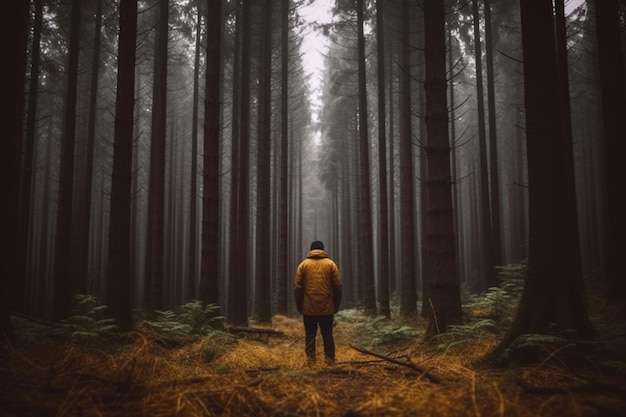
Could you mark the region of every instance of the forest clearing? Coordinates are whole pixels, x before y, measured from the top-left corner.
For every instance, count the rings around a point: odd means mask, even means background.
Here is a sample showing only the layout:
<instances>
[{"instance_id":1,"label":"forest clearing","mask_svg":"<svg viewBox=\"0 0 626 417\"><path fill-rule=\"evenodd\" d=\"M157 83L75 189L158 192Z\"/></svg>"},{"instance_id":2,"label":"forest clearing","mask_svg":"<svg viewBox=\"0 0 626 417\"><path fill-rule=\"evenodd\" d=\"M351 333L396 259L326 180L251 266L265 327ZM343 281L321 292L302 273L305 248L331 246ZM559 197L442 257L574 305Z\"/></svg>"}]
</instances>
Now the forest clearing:
<instances>
[{"instance_id":1,"label":"forest clearing","mask_svg":"<svg viewBox=\"0 0 626 417\"><path fill-rule=\"evenodd\" d=\"M269 335L253 329L270 329L253 325L247 332L214 331L185 343L181 325L150 326L141 321L136 330L126 333L107 333L105 319L90 331L74 332L73 337L64 339L59 330L20 319L14 339L2 342L1 398L0 412L3 416L415 416L623 416L626 412L626 328L618 310L597 300L591 300L590 314L599 334L594 341L577 343L557 336L529 336L510 351L509 360L497 367L476 366L475 362L496 346L501 336L493 320L475 318L425 344L420 336L425 323L422 318L413 323L366 317L357 310L343 310L335 318L337 364L307 367L303 350L304 336L300 318L275 315ZM385 355L395 362L358 352L354 347ZM467 314L482 314L479 306L466 307ZM416 367L427 371L432 378L416 371ZM318 335L318 356L321 349L321 341Z\"/></svg>"}]
</instances>

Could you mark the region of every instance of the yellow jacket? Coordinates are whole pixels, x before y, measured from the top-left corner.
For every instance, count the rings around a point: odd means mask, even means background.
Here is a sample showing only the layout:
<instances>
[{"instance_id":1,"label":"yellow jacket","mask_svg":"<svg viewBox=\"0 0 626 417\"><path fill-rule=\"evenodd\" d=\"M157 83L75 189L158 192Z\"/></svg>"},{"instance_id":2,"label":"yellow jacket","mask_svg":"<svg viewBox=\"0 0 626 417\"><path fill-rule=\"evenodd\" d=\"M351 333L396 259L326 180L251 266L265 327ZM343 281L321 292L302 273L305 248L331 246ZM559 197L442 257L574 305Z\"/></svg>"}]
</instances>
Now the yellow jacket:
<instances>
[{"instance_id":1,"label":"yellow jacket","mask_svg":"<svg viewBox=\"0 0 626 417\"><path fill-rule=\"evenodd\" d=\"M322 316L323 315L332 315L338 311L341 299L342 285L340 273L336 264L330 259L325 251L320 249L314 249L309 252L306 258L301 262L296 271L295 282L295 295L297 307L299 312L304 315Z\"/></svg>"}]
</instances>

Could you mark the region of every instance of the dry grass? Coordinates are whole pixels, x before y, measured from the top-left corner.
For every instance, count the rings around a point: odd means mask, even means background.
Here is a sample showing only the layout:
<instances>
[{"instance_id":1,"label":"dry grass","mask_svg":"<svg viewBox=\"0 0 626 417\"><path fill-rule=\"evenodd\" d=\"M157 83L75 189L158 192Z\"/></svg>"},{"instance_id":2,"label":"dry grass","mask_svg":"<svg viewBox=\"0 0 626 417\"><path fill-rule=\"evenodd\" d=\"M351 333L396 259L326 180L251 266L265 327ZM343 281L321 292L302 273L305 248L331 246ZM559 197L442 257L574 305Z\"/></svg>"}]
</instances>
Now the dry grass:
<instances>
[{"instance_id":1,"label":"dry grass","mask_svg":"<svg viewBox=\"0 0 626 417\"><path fill-rule=\"evenodd\" d=\"M337 365L306 367L303 349L303 330L299 319L276 316L272 328L284 332L284 336L258 337L247 335L222 348L222 355L209 362L205 352L219 342L209 337L179 348L166 348L140 331L125 336L124 340L111 340L115 348L88 340L74 340L62 342L34 343L18 338L1 344L2 366L0 370L0 416L287 416L477 416L611 416L626 415L626 378L623 373L606 374L591 357L576 357L581 360L572 366L568 345L554 352L539 363L502 369L481 369L471 364L497 344L496 336L486 336L453 349L438 349L422 344L419 338L409 343L375 346L370 349L404 360L408 359L443 379L439 384L430 382L416 371L362 354L350 348L350 342L367 339L365 321L338 320L335 330L337 349ZM610 312L600 311L599 326L610 334ZM381 326L393 326L399 323L382 323ZM624 343L623 338L616 338L617 343ZM318 353L323 350L319 340Z\"/></svg>"}]
</instances>

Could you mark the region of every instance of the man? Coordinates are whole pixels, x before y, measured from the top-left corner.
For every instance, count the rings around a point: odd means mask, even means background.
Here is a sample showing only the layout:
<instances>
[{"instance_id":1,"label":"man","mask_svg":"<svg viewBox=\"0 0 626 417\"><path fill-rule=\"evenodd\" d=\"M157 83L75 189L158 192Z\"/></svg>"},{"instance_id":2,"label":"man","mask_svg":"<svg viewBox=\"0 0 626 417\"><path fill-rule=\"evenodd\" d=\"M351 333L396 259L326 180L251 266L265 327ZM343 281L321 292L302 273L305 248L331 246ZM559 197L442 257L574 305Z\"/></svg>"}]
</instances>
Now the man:
<instances>
[{"instance_id":1,"label":"man","mask_svg":"<svg viewBox=\"0 0 626 417\"><path fill-rule=\"evenodd\" d=\"M303 316L305 331L305 350L309 365L314 364L316 359L316 338L318 325L323 339L325 357L328 364L333 364L335 360L335 350L333 334L333 316L339 309L342 291L342 283L338 267L328 256L321 241L313 241L307 256L297 268L295 279L295 297L298 310Z\"/></svg>"}]
</instances>

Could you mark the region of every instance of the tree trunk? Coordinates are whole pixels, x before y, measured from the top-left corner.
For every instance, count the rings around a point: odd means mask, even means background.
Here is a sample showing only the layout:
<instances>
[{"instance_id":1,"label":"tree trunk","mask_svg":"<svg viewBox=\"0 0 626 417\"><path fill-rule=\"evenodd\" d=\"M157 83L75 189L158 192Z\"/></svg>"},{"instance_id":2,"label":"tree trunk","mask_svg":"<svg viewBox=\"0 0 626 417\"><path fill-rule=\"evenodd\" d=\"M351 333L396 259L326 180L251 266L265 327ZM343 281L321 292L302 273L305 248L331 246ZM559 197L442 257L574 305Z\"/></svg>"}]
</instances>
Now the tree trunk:
<instances>
[{"instance_id":1,"label":"tree trunk","mask_svg":"<svg viewBox=\"0 0 626 417\"><path fill-rule=\"evenodd\" d=\"M373 315L377 314L373 259L374 255L373 248L371 197L370 165L369 154L369 139L367 101L365 48L363 6L363 0L356 0L357 11L358 43L358 87L359 107L358 111L359 119L359 148L360 156L359 160L360 211L359 215L360 223L359 232L358 257L361 267L359 271L360 280L363 286L363 306L366 314Z\"/></svg>"},{"instance_id":2,"label":"tree trunk","mask_svg":"<svg viewBox=\"0 0 626 417\"><path fill-rule=\"evenodd\" d=\"M72 207L73 203L75 138L78 67L81 12L81 0L72 0L71 7L71 22L68 67L67 71L68 75L65 100L63 136L61 150L60 177L59 181L57 226L56 230L54 292L52 314L53 320L59 320L68 316L72 306L72 298L76 284L71 280L72 250L71 241L73 225Z\"/></svg>"},{"instance_id":3,"label":"tree trunk","mask_svg":"<svg viewBox=\"0 0 626 417\"><path fill-rule=\"evenodd\" d=\"M148 300L147 299L146 271L147 251L148 244L142 236L148 234L143 231L147 230L148 224L146 217L147 209L139 198L131 198L131 216L130 223L134 226L130 232L130 237L131 241L130 245L131 249L129 264L130 271L128 275L139 282L144 282L143 286L136 285L133 289L132 299L137 299L142 308L146 308ZM141 133L143 129L143 124L139 122L134 124L133 129L133 149L138 149L133 154L133 159L132 166L133 172L138 172L144 161L143 151L146 147L141 139ZM137 175L132 182L131 191L131 196L139 196L141 190L145 187L143 179ZM144 77L141 71L137 71L135 79L135 91L140 91ZM135 100L134 114L140 114L143 105L140 100ZM102 259L106 259L103 253Z\"/></svg>"},{"instance_id":4,"label":"tree trunk","mask_svg":"<svg viewBox=\"0 0 626 417\"><path fill-rule=\"evenodd\" d=\"M201 259L200 300L207 303L218 305L220 301L219 292L219 261L220 257L219 222L220 189L219 184L220 116L220 101L221 97L220 88L221 62L222 0L210 2L205 18L207 25L207 58L204 125L203 191L202 234L202 255Z\"/></svg>"},{"instance_id":5,"label":"tree trunk","mask_svg":"<svg viewBox=\"0 0 626 417\"><path fill-rule=\"evenodd\" d=\"M46 317L49 295L47 290L49 282L50 272L50 235L51 223L50 225L51 209L51 182L50 177L52 165L52 156L51 123L49 123L46 145L46 152L45 167L43 177L46 179L43 187L42 200L43 204L41 218L41 230L39 238L39 263L37 267L37 272L34 276L33 291L37 294L32 311L39 317Z\"/></svg>"},{"instance_id":6,"label":"tree trunk","mask_svg":"<svg viewBox=\"0 0 626 417\"><path fill-rule=\"evenodd\" d=\"M198 244L197 232L198 214L198 144L199 102L199 92L200 54L202 39L201 32L202 20L202 14L199 5L197 8L196 39L194 64L192 122L191 146L192 144L191 155L190 204L189 215L189 250L188 265L189 269L187 279L187 297L191 299L196 297L198 262L198 252L197 248Z\"/></svg>"},{"instance_id":7,"label":"tree trunk","mask_svg":"<svg viewBox=\"0 0 626 417\"><path fill-rule=\"evenodd\" d=\"M0 40L4 57L11 63L4 68L0 83L2 93L0 115L0 121L5 133L0 154L0 193L5 201L19 201L19 186L22 128L24 104L24 90L29 24L29 1L4 3L0 21ZM24 283L23 277L15 276L18 270L16 244L17 239L18 211L17 205L5 204L0 217L2 248L0 256L0 334L8 334L10 330L9 296L13 295Z\"/></svg>"},{"instance_id":8,"label":"tree trunk","mask_svg":"<svg viewBox=\"0 0 626 417\"><path fill-rule=\"evenodd\" d=\"M137 0L120 0L120 29L118 55L117 88L117 96L115 106L115 135L113 141L113 170L111 182L111 210L109 226L109 257L107 291L107 302L115 319L122 329L130 329L132 325L130 294L132 277L130 273L130 232L132 225L130 221L133 148L133 130L135 95L135 62L137 23Z\"/></svg>"},{"instance_id":9,"label":"tree trunk","mask_svg":"<svg viewBox=\"0 0 626 417\"><path fill-rule=\"evenodd\" d=\"M164 262L165 183L166 147L167 95L168 26L169 0L159 0L159 17L156 31L153 82L151 135L148 208L148 224L146 274L146 286L148 305L148 310L164 309Z\"/></svg>"},{"instance_id":10,"label":"tree trunk","mask_svg":"<svg viewBox=\"0 0 626 417\"><path fill-rule=\"evenodd\" d=\"M242 22L242 11L241 3L237 2L235 6L234 51L233 56L233 68L232 75L233 79L232 94L232 116L231 137L230 198L229 231L228 235L229 249L228 277L232 277L227 282L228 287L230 287L232 278L236 273L240 261L237 257L238 253L238 242L236 238L237 234L239 205L239 145L240 125L241 101L241 90L240 86L242 57L241 58ZM230 290L228 290L228 299L230 302Z\"/></svg>"},{"instance_id":11,"label":"tree trunk","mask_svg":"<svg viewBox=\"0 0 626 417\"><path fill-rule=\"evenodd\" d=\"M386 84L385 73L385 61L384 24L383 5L382 0L376 0L376 7L377 63L378 69L378 130L379 140L378 144L379 150L379 202L380 242L378 294L379 308L379 314L391 318L389 294L389 233L388 210L387 172L386 131L386 103L385 88Z\"/></svg>"},{"instance_id":12,"label":"tree trunk","mask_svg":"<svg viewBox=\"0 0 626 417\"><path fill-rule=\"evenodd\" d=\"M85 291L87 287L86 283L89 273L89 252L92 199L94 154L96 130L97 105L100 65L101 65L100 48L103 0L98 0L96 4L94 37L89 98L89 112L85 152L83 177L84 185L78 197L77 227L76 240L74 247L74 259L73 282L82 282L81 291Z\"/></svg>"},{"instance_id":13,"label":"tree trunk","mask_svg":"<svg viewBox=\"0 0 626 417\"><path fill-rule=\"evenodd\" d=\"M480 34L480 14L477 0L472 0L473 7L474 47L476 66L476 92L477 102L478 124L479 156L480 190L480 200L479 211L481 218L481 237L480 241L482 247L481 278L478 290L482 291L493 286L497 285L492 253L492 244L491 211L489 193L489 173L488 167L484 102L483 72L482 69L482 52Z\"/></svg>"},{"instance_id":14,"label":"tree trunk","mask_svg":"<svg viewBox=\"0 0 626 417\"><path fill-rule=\"evenodd\" d=\"M566 201L567 211L571 241L572 259L579 260L575 262L576 267L571 269L570 279L576 282L584 283L584 276L582 266L582 259L578 218L574 156L571 122L571 113L569 87L569 81L566 27L564 5L564 0L555 0L554 7L556 14L555 25L556 47L555 45L559 101L559 112L562 136L563 171L566 181L563 185Z\"/></svg>"},{"instance_id":15,"label":"tree trunk","mask_svg":"<svg viewBox=\"0 0 626 417\"><path fill-rule=\"evenodd\" d=\"M259 74L258 127L257 154L257 197L256 220L256 246L255 303L256 319L262 323L271 323L271 258L271 179L271 112L272 108L271 97L272 63L272 0L266 0L263 7L264 17L261 21L261 64Z\"/></svg>"},{"instance_id":16,"label":"tree trunk","mask_svg":"<svg viewBox=\"0 0 626 417\"><path fill-rule=\"evenodd\" d=\"M457 162L459 154L459 149L454 146L451 150L451 172L453 184L452 195L452 202L454 213L453 219L454 221L454 233L456 237L456 244L455 249L457 250L456 265L456 271L460 281L463 281L465 274L461 272L465 265L465 260L463 255L463 251L466 245L462 237L461 231L463 226L462 212L459 207L460 193L457 181L459 181ZM454 78L450 77L449 81L450 121L450 140L452 144L456 144L456 104L455 102L456 98L454 84ZM447 36L447 42L448 48L447 52L448 66L450 68L454 67L452 42L453 38L452 34L451 25L448 25ZM424 303L422 307L422 317L428 317L429 306ZM423 299L427 299L426 293ZM427 177L427 171L424 176Z\"/></svg>"},{"instance_id":17,"label":"tree trunk","mask_svg":"<svg viewBox=\"0 0 626 417\"><path fill-rule=\"evenodd\" d=\"M133 138L135 57L136 50L137 0L120 0L120 28L119 37L117 90L113 152L113 165L111 189L111 204L109 230L108 272L107 289L107 302L116 321L123 330L129 330L132 326L131 303L130 295L131 289L130 256L131 204Z\"/></svg>"},{"instance_id":18,"label":"tree trunk","mask_svg":"<svg viewBox=\"0 0 626 417\"><path fill-rule=\"evenodd\" d=\"M229 275L228 290L227 320L233 325L238 326L248 325L248 297L247 280L249 265L248 261L249 255L249 187L250 117L250 106L251 98L250 85L251 69L250 65L251 57L250 45L251 17L251 3L245 1L242 5L241 42L241 71L239 123L239 143L237 169L238 185L236 192L237 202L236 206L237 212L236 217L231 217L231 222L235 221L235 234L230 236L234 241L234 251L230 252L233 257L231 264L234 268Z\"/></svg>"},{"instance_id":19,"label":"tree trunk","mask_svg":"<svg viewBox=\"0 0 626 417\"><path fill-rule=\"evenodd\" d=\"M40 49L41 32L42 28L43 0L36 0L33 26L28 103L24 151L22 159L19 212L19 220L17 240L17 266L16 277L21 277L18 292L13 293L11 303L16 311L24 313L27 297L24 284L30 281L27 264L28 263L29 241L32 235L32 229L30 225L32 220L32 202L33 171L35 151L35 142L37 119L37 102L39 93Z\"/></svg>"},{"instance_id":20,"label":"tree trunk","mask_svg":"<svg viewBox=\"0 0 626 417\"><path fill-rule=\"evenodd\" d=\"M576 234L572 231L569 213L572 209L567 198L568 182L575 180L567 174L564 147L565 138L562 123L554 123L562 118L559 90L554 19L551 0L521 0L521 16L523 49L528 168L529 214L529 254L527 275L521 301L515 321L496 352L505 347L517 336L526 333L549 333L553 331L574 330L578 336L585 337L594 333L586 312L583 284L580 272L580 258L576 257Z\"/></svg>"},{"instance_id":21,"label":"tree trunk","mask_svg":"<svg viewBox=\"0 0 626 417\"><path fill-rule=\"evenodd\" d=\"M623 123L623 119L626 112L626 89L624 79L624 67L620 42L620 28L618 0L595 0L599 71L602 102L602 117L606 163L607 210L606 273L609 299L623 306L626 302L626 287L621 260L626 250L626 220L624 216L626 212L626 195L621 168L621 160L626 152L626 129Z\"/></svg>"},{"instance_id":22,"label":"tree trunk","mask_svg":"<svg viewBox=\"0 0 626 417\"><path fill-rule=\"evenodd\" d=\"M484 5L485 31L485 44L487 76L488 114L489 136L489 171L491 199L491 231L492 243L491 248L493 266L502 265L501 222L500 197L499 184L498 153L497 138L496 115L495 87L493 57L493 47L491 17L491 0L485 0ZM495 274L493 283L497 283Z\"/></svg>"},{"instance_id":23,"label":"tree trunk","mask_svg":"<svg viewBox=\"0 0 626 417\"><path fill-rule=\"evenodd\" d=\"M450 165L450 146L448 129L445 33L445 17L443 0L433 0L424 3L425 45L425 58L426 64L425 83L428 172L428 269L429 297L427 301L430 307L426 337L445 331L448 325L461 323L462 315L459 284L456 272L456 265Z\"/></svg>"},{"instance_id":24,"label":"tree trunk","mask_svg":"<svg viewBox=\"0 0 626 417\"><path fill-rule=\"evenodd\" d=\"M280 126L281 130L280 165L279 219L278 234L279 241L278 246L278 270L276 282L276 314L288 314L288 281L289 233L289 151L289 92L289 22L290 0L281 0L281 109Z\"/></svg>"},{"instance_id":25,"label":"tree trunk","mask_svg":"<svg viewBox=\"0 0 626 417\"><path fill-rule=\"evenodd\" d=\"M388 68L387 75L389 85L387 89L388 99L389 104L388 129L389 134L387 141L389 148L389 197L388 201L389 207L389 252L390 256L389 267L389 290L392 294L398 292L399 283L398 272L398 260L397 249L398 245L396 220L397 216L396 209L397 205L396 190L397 177L396 150L395 139L396 103L394 91L395 80L394 65L394 61L391 57L396 57L395 47L396 43L391 39L388 43L390 57L387 61Z\"/></svg>"},{"instance_id":26,"label":"tree trunk","mask_svg":"<svg viewBox=\"0 0 626 417\"><path fill-rule=\"evenodd\" d=\"M404 317L408 317L417 313L417 305L415 277L416 269L414 257L415 249L415 240L414 236L415 222L413 205L415 200L414 195L413 174L412 128L410 51L409 0L402 0L402 27L401 34L402 38L400 50L401 58L401 67L399 71L401 75L400 104L400 208L401 284L400 314Z\"/></svg>"}]
</instances>

